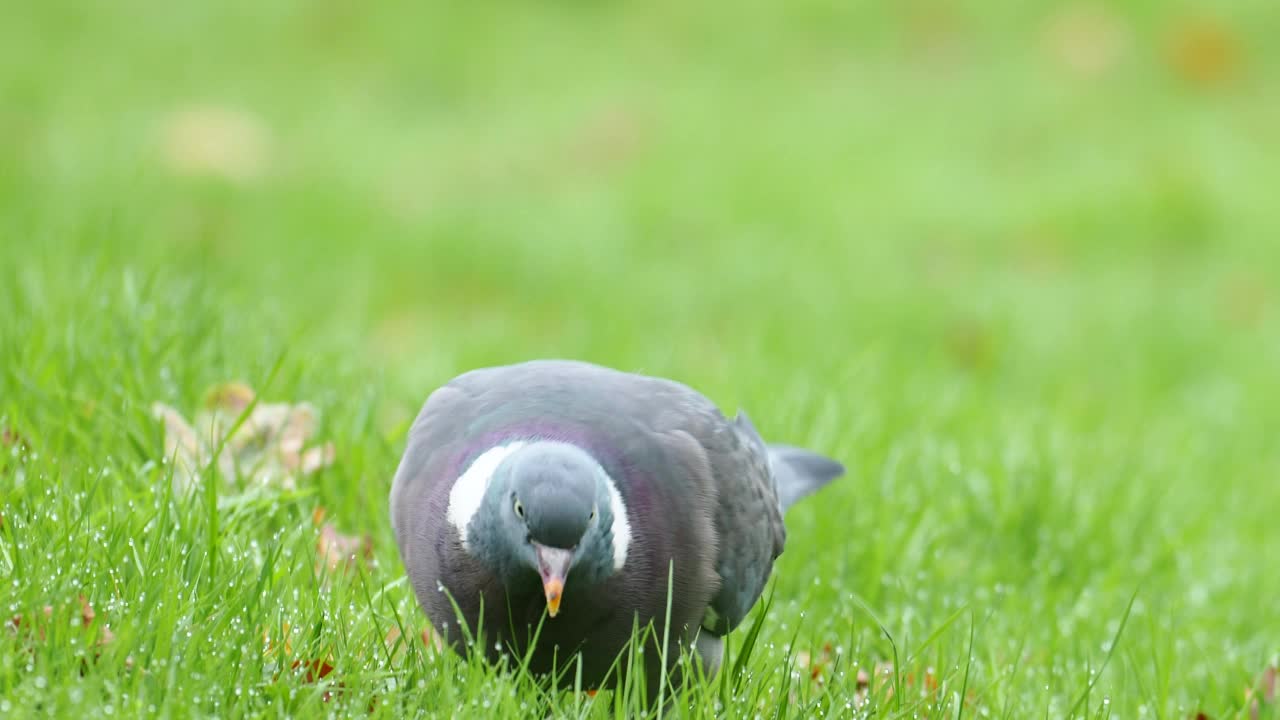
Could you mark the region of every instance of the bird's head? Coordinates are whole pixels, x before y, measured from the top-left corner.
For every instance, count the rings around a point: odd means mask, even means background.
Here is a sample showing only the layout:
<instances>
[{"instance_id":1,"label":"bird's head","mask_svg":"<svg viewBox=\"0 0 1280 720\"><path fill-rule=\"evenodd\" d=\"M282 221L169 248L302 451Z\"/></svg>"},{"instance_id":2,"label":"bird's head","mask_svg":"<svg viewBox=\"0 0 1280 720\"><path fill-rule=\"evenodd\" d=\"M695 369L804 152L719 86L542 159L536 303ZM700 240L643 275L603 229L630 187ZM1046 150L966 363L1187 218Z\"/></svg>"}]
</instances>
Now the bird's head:
<instances>
[{"instance_id":1,"label":"bird's head","mask_svg":"<svg viewBox=\"0 0 1280 720\"><path fill-rule=\"evenodd\" d=\"M622 563L616 548L627 539L615 537L616 488L598 462L584 450L571 444L544 441L525 444L503 458L495 469L477 513L468 530L468 543L475 555L497 573L510 589L533 583L535 576L541 584L550 616L556 616L571 573L576 586L594 585L606 579Z\"/></svg>"}]
</instances>

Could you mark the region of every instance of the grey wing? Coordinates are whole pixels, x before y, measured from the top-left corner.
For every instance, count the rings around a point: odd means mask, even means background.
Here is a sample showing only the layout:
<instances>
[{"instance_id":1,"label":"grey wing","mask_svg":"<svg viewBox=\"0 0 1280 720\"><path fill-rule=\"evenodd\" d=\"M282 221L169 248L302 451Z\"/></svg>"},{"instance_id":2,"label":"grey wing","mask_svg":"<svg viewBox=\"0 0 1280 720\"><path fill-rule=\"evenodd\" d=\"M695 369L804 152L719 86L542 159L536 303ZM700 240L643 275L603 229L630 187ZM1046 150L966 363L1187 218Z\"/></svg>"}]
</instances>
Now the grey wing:
<instances>
[{"instance_id":1,"label":"grey wing","mask_svg":"<svg viewBox=\"0 0 1280 720\"><path fill-rule=\"evenodd\" d=\"M423 507L448 495L446 485L450 485L456 476L450 472L450 463L458 460L460 450L477 431L479 416L485 412L485 399L503 389L501 383L491 381L498 371L493 369L481 369L467 372L452 379L432 392L428 397L409 430L406 447L393 481L390 500L392 525L400 544L404 546L410 522L415 518L420 521L434 517L422 515L428 510L438 511L443 519L444 508Z\"/></svg>"},{"instance_id":2,"label":"grey wing","mask_svg":"<svg viewBox=\"0 0 1280 720\"><path fill-rule=\"evenodd\" d=\"M410 429L406 449L394 477L390 499L391 524L404 562L411 574L435 576L434 558L428 550L432 541L432 530L445 521L447 489L441 486L453 479L445 468L455 454L460 439L457 427L473 414L470 395L455 384L445 384L430 394Z\"/></svg>"},{"instance_id":3,"label":"grey wing","mask_svg":"<svg viewBox=\"0 0 1280 720\"><path fill-rule=\"evenodd\" d=\"M770 470L766 446L745 414L740 413L733 422L725 422L702 440L719 490L715 519L720 551L715 565L722 582L703 622L704 628L716 635L724 635L738 626L758 600L772 571L774 560L781 554L785 541L785 530L774 480Z\"/></svg>"}]
</instances>

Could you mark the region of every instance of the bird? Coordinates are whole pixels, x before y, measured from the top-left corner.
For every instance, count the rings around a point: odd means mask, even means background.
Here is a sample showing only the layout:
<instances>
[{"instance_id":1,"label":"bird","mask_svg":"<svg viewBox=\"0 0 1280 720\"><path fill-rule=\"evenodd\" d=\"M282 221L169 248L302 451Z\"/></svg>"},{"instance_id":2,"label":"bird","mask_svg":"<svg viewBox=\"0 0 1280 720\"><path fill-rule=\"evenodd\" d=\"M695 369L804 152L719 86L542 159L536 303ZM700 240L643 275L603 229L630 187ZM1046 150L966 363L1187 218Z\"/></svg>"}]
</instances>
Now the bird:
<instances>
[{"instance_id":1,"label":"bird","mask_svg":"<svg viewBox=\"0 0 1280 720\"><path fill-rule=\"evenodd\" d=\"M479 651L489 661L518 658L532 674L547 675L573 668L587 689L614 687L631 671L617 662L633 641L636 628L649 628L656 647L662 637L694 657L708 677L716 675L723 660L724 637L740 625L760 598L787 540L783 517L792 505L846 473L842 463L802 447L765 443L744 411L729 419L707 396L676 380L620 370L580 360L538 359L466 371L431 392L411 425L390 493L391 524L401 560L417 601L443 642L464 658ZM680 684L677 652L644 652L640 669Z\"/></svg>"}]
</instances>

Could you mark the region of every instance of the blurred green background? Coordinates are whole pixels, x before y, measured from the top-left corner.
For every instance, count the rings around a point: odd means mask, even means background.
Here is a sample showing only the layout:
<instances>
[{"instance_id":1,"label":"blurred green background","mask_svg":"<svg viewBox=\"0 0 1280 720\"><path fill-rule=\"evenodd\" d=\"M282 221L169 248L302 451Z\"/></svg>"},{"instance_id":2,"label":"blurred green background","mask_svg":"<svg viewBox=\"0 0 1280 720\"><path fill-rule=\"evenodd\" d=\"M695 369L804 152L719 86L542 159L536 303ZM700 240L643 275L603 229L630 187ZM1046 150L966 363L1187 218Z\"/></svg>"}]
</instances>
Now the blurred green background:
<instances>
[{"instance_id":1,"label":"blurred green background","mask_svg":"<svg viewBox=\"0 0 1280 720\"><path fill-rule=\"evenodd\" d=\"M264 348L286 347L302 378L291 385L340 418L358 387L379 388L373 424L393 447L347 480L367 483L351 500L381 529L397 434L434 385L469 367L547 356L575 357L676 377L752 414L763 433L816 446L847 459L852 480L825 502L798 510L780 582L795 593L807 568L838 583L810 591L841 618L855 612L837 588L845 581L903 627L934 628L960 601L1018 591L985 637L992 648L1029 641L1082 673L1137 585L1151 618L1127 667L1125 708L1239 707L1241 686L1277 651L1275 629L1280 338L1280 11L1272 0L1205 2L726 2L360 3L344 0L184 3L92 0L4 5L0 17L0 281L9 284L5 340L16 347L87 324L115 342L199 316L216 339L189 365L179 356L137 366L137 386L190 406L196 388L236 376L259 382ZM55 367L62 339L9 353L26 380L101 393L111 381ZM335 420L328 430L349 458L365 440ZM1152 655L1166 680L1139 682ZM1041 656L1044 677L1078 688ZM156 290L154 303L131 304L138 287ZM380 557L395 562L384 529Z\"/></svg>"},{"instance_id":2,"label":"blurred green background","mask_svg":"<svg viewBox=\"0 0 1280 720\"><path fill-rule=\"evenodd\" d=\"M353 340L380 363L405 369L417 387L451 367L544 353L595 354L717 377L739 357L767 345L801 373L836 365L871 344L912 345L926 355L943 349L947 332L1011 335L1015 346L983 358L1007 374L1043 376L1083 341L1117 343L1080 361L1113 379L1143 351L1125 344L1159 332L1173 347L1149 360L1160 365L1194 362L1193 337L1225 322L1227 343L1257 329L1254 297L1275 278L1280 136L1279 51L1280 14L1270 2L1080 4L913 1L901 3L361 3L321 2L209 3L88 2L9 6L0 25L3 113L0 120L0 199L6 243L16 257L76 255L206 277L218 287Z\"/></svg>"}]
</instances>

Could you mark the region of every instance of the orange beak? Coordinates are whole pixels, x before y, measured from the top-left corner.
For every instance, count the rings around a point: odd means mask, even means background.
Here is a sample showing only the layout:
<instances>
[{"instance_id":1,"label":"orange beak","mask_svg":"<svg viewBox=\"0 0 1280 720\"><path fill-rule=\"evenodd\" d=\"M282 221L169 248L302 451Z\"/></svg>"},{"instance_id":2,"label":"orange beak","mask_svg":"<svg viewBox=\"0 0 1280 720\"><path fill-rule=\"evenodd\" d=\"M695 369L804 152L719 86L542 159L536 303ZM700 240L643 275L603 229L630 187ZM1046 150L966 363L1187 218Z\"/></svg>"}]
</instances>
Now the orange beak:
<instances>
[{"instance_id":1,"label":"orange beak","mask_svg":"<svg viewBox=\"0 0 1280 720\"><path fill-rule=\"evenodd\" d=\"M547 604L548 612L551 617L555 617L558 613L563 590L563 581L556 578L551 578L544 581L544 590Z\"/></svg>"},{"instance_id":2,"label":"orange beak","mask_svg":"<svg viewBox=\"0 0 1280 720\"><path fill-rule=\"evenodd\" d=\"M537 556L539 571L542 580L549 615L554 618L558 614L563 594L566 579L573 557L573 550L549 547L534 543L535 552Z\"/></svg>"}]
</instances>

